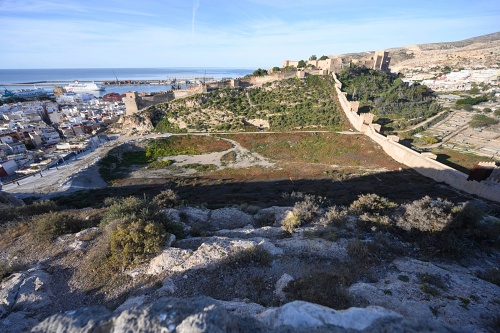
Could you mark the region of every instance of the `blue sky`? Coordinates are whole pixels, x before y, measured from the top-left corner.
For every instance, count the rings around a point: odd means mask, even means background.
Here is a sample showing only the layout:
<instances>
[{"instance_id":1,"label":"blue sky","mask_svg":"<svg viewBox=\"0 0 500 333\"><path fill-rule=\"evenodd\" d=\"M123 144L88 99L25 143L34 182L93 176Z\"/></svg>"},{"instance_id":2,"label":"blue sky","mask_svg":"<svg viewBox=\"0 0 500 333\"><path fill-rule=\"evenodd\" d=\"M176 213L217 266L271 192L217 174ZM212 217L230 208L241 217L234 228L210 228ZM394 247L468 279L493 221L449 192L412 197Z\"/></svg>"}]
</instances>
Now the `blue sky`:
<instances>
[{"instance_id":1,"label":"blue sky","mask_svg":"<svg viewBox=\"0 0 500 333\"><path fill-rule=\"evenodd\" d=\"M431 42L454 41L500 31L500 1L496 0L397 0L370 1L342 0L145 0L138 1L116 0L0 0L0 68L38 68L149 67L213 67L268 68L281 65L284 59L298 60L306 59L313 54L320 56L373 50Z\"/></svg>"}]
</instances>

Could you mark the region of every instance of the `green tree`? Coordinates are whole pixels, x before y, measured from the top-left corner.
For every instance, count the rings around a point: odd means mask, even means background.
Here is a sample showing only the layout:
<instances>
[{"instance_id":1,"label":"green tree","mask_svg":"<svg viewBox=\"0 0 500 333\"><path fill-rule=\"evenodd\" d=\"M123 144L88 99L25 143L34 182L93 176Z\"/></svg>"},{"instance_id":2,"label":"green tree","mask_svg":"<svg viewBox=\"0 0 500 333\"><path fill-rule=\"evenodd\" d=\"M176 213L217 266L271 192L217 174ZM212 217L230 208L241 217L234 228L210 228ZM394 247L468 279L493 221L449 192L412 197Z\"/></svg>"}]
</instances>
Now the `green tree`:
<instances>
[{"instance_id":1,"label":"green tree","mask_svg":"<svg viewBox=\"0 0 500 333\"><path fill-rule=\"evenodd\" d=\"M309 58L309 60L317 60L317 59L316 55L311 55Z\"/></svg>"},{"instance_id":2,"label":"green tree","mask_svg":"<svg viewBox=\"0 0 500 333\"><path fill-rule=\"evenodd\" d=\"M297 68L302 68L306 67L306 62L304 60L300 60L298 63Z\"/></svg>"},{"instance_id":3,"label":"green tree","mask_svg":"<svg viewBox=\"0 0 500 333\"><path fill-rule=\"evenodd\" d=\"M480 127L484 127L498 123L498 120L481 114L478 114L473 116L472 121L468 124L472 127L476 128Z\"/></svg>"},{"instance_id":4,"label":"green tree","mask_svg":"<svg viewBox=\"0 0 500 333\"><path fill-rule=\"evenodd\" d=\"M321 60L325 60L329 58L325 55L322 56L318 59Z\"/></svg>"},{"instance_id":5,"label":"green tree","mask_svg":"<svg viewBox=\"0 0 500 333\"><path fill-rule=\"evenodd\" d=\"M273 67L272 71L275 72L280 72L280 67L274 66L276 67Z\"/></svg>"},{"instance_id":6,"label":"green tree","mask_svg":"<svg viewBox=\"0 0 500 333\"><path fill-rule=\"evenodd\" d=\"M266 70L259 68L258 69L254 71L252 75L255 76L263 76L268 75L268 74L267 70Z\"/></svg>"}]
</instances>

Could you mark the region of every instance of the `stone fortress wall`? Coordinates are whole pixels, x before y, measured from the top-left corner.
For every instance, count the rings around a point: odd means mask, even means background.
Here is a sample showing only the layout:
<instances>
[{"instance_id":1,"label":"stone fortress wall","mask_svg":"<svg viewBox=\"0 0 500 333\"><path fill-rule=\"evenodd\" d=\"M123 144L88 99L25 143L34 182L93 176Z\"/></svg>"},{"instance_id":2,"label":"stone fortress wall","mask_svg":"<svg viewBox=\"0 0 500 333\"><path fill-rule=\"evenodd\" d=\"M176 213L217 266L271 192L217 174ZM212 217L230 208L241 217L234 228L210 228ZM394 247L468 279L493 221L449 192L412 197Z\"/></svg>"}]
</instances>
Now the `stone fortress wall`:
<instances>
[{"instance_id":1,"label":"stone fortress wall","mask_svg":"<svg viewBox=\"0 0 500 333\"><path fill-rule=\"evenodd\" d=\"M332 74L335 80L335 84L336 90L341 107L352 125L355 129L365 134L382 147L385 152L396 161L412 168L419 173L436 181L445 183L453 187L468 193L500 203L500 183L492 179L488 179L480 182L474 181L467 181L468 175L461 172L439 162L433 159L429 154L417 152L398 143L399 139L397 136L385 136L379 133L380 129L380 125L376 124L372 124L374 114L357 114L359 102L353 102L348 100L345 93L341 91L342 84L337 78L334 72Z\"/></svg>"}]
</instances>

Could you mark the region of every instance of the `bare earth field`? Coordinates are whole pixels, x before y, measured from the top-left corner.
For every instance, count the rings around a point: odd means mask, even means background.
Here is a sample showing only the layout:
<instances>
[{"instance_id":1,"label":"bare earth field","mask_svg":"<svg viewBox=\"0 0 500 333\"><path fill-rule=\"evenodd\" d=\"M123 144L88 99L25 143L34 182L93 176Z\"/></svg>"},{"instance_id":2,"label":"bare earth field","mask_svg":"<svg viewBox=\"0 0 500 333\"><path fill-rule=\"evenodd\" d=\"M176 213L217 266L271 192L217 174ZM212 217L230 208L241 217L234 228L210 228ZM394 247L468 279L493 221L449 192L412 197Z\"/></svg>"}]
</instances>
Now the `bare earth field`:
<instances>
[{"instance_id":1,"label":"bare earth field","mask_svg":"<svg viewBox=\"0 0 500 333\"><path fill-rule=\"evenodd\" d=\"M244 204L266 207L291 204L289 198L284 197L284 193L298 192L309 193L324 197L336 204L348 204L353 201L361 194L374 193L398 202L417 199L427 195L434 197L442 197L455 202L464 201L468 196L443 184L439 184L394 161L384 153L381 148L364 136L354 134L322 133L283 133L279 134L255 133L222 136L231 143L231 148L226 151L196 155L182 155L167 157L175 162L169 167L154 170L145 166L131 166L126 176L113 182L112 186L102 187L102 180L96 173L96 169L84 170L72 179L74 184L86 184L93 189L92 198L100 201L112 196L145 195L152 196L167 188L174 189L185 203L195 205L205 205L213 208ZM145 141L124 144L123 149L127 151L143 149ZM184 168L185 164L196 165L212 165L211 171L197 171L191 168ZM82 207L84 201L77 195L63 199ZM23 193L24 197L37 194ZM58 195L64 193L52 193Z\"/></svg>"}]
</instances>

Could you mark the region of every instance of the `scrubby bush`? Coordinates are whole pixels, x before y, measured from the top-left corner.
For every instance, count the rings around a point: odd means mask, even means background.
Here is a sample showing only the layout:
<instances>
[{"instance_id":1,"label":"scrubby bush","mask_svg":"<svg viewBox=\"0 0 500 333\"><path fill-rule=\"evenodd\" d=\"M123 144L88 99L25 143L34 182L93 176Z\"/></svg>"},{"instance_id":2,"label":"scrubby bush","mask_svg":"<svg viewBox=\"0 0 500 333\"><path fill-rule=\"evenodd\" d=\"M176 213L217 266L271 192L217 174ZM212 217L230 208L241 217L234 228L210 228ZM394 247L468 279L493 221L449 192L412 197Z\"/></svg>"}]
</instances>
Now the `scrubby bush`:
<instances>
[{"instance_id":1,"label":"scrubby bush","mask_svg":"<svg viewBox=\"0 0 500 333\"><path fill-rule=\"evenodd\" d=\"M115 199L108 199L104 202L110 204L101 222L104 225L112 221L126 219L132 219L140 218L146 220L154 218L158 213L157 207L154 206L153 203L145 199L141 199L136 197L130 196L130 197Z\"/></svg>"},{"instance_id":2,"label":"scrubby bush","mask_svg":"<svg viewBox=\"0 0 500 333\"><path fill-rule=\"evenodd\" d=\"M162 224L152 221L147 221L140 219L125 223L117 224L116 229L111 233L110 242L110 247L111 259L117 263L120 267L125 268L135 264L139 263L150 256L159 252L164 245L169 236Z\"/></svg>"},{"instance_id":3,"label":"scrubby bush","mask_svg":"<svg viewBox=\"0 0 500 333\"><path fill-rule=\"evenodd\" d=\"M281 224L281 228L285 231L289 233L293 233L295 229L295 228L299 227L301 222L299 217L294 214L293 212L289 212L287 216L282 220Z\"/></svg>"},{"instance_id":4,"label":"scrubby bush","mask_svg":"<svg viewBox=\"0 0 500 333\"><path fill-rule=\"evenodd\" d=\"M33 233L34 237L42 241L50 241L61 235L71 233L75 233L90 227L95 226L92 220L81 219L72 212L50 212L33 218Z\"/></svg>"},{"instance_id":5,"label":"scrubby bush","mask_svg":"<svg viewBox=\"0 0 500 333\"><path fill-rule=\"evenodd\" d=\"M326 226L331 225L338 227L340 227L346 222L347 218L347 209L344 207L333 206L328 208L328 209L323 215L320 220L320 224L321 224Z\"/></svg>"},{"instance_id":6,"label":"scrubby bush","mask_svg":"<svg viewBox=\"0 0 500 333\"><path fill-rule=\"evenodd\" d=\"M51 212L61 210L53 201L49 200L43 200L41 201L36 201L29 205L18 206L16 207L11 207L0 209L0 224L15 220Z\"/></svg>"},{"instance_id":7,"label":"scrubby bush","mask_svg":"<svg viewBox=\"0 0 500 333\"><path fill-rule=\"evenodd\" d=\"M153 199L153 203L159 207L174 207L177 203L178 205L179 198L177 194L172 190L171 189L167 189L167 190L161 192L156 196Z\"/></svg>"},{"instance_id":8,"label":"scrubby bush","mask_svg":"<svg viewBox=\"0 0 500 333\"><path fill-rule=\"evenodd\" d=\"M436 199L433 199L426 195L425 197L408 204L404 204L401 206L404 212L402 215L397 218L396 225L401 228L408 231L415 230L426 232L439 232L444 230L453 220L454 215L460 212L461 208L456 206L451 202L440 198Z\"/></svg>"},{"instance_id":9,"label":"scrubby bush","mask_svg":"<svg viewBox=\"0 0 500 333\"><path fill-rule=\"evenodd\" d=\"M372 214L383 214L390 210L397 208L397 204L375 194L367 194L365 195L360 195L357 200L350 205L349 209L352 213L359 214L367 213Z\"/></svg>"},{"instance_id":10,"label":"scrubby bush","mask_svg":"<svg viewBox=\"0 0 500 333\"><path fill-rule=\"evenodd\" d=\"M312 195L306 195L303 200L295 203L293 210L293 214L302 222L299 223L310 223L317 216L321 213L321 210L316 197Z\"/></svg>"},{"instance_id":11,"label":"scrubby bush","mask_svg":"<svg viewBox=\"0 0 500 333\"><path fill-rule=\"evenodd\" d=\"M177 237L182 237L184 232L182 223L170 220L160 209L160 205L171 206L177 200L177 196L171 189L162 192L152 200L145 198L130 197L118 199L107 199L105 203L110 204L100 224L104 229L103 242L100 246L101 252L105 252L104 257L120 268L130 267L142 261L147 257L156 254L164 245L170 234L174 234ZM97 253L95 255L103 261L102 255Z\"/></svg>"},{"instance_id":12,"label":"scrubby bush","mask_svg":"<svg viewBox=\"0 0 500 333\"><path fill-rule=\"evenodd\" d=\"M321 211L320 205L317 203L322 199L311 195L304 195L302 200L295 203L292 212L289 213L281 223L281 228L287 232L292 233L295 228L303 224L312 222L314 218L320 215Z\"/></svg>"},{"instance_id":13,"label":"scrubby bush","mask_svg":"<svg viewBox=\"0 0 500 333\"><path fill-rule=\"evenodd\" d=\"M234 269L239 268L251 266L256 266L269 267L272 262L272 255L267 251L259 247L253 247L246 249L230 255L222 263L222 264Z\"/></svg>"}]
</instances>

